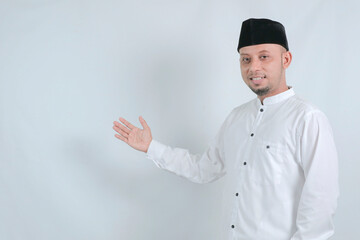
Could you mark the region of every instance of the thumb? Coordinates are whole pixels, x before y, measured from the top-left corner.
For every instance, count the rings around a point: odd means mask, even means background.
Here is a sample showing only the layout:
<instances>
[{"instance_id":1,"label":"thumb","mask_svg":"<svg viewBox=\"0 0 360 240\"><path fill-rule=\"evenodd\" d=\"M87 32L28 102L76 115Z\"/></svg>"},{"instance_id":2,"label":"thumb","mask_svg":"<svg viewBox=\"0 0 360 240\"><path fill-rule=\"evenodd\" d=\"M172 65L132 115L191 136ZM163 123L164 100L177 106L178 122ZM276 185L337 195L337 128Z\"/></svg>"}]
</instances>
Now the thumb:
<instances>
[{"instance_id":1,"label":"thumb","mask_svg":"<svg viewBox=\"0 0 360 240\"><path fill-rule=\"evenodd\" d=\"M141 124L144 129L149 129L149 127L146 122L141 115L139 118L139 120Z\"/></svg>"}]
</instances>

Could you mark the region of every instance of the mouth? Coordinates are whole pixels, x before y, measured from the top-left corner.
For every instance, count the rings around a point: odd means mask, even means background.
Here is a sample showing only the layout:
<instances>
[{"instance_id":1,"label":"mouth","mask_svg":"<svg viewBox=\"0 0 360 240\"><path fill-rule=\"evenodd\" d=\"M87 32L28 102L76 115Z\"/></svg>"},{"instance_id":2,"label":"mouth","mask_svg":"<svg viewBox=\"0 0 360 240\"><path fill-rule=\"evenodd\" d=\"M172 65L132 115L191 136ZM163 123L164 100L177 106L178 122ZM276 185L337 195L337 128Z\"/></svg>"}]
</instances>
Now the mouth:
<instances>
[{"instance_id":1,"label":"mouth","mask_svg":"<svg viewBox=\"0 0 360 240\"><path fill-rule=\"evenodd\" d=\"M250 77L249 79L255 84L260 84L263 80L264 78L265 80L266 76L262 76L260 77Z\"/></svg>"}]
</instances>

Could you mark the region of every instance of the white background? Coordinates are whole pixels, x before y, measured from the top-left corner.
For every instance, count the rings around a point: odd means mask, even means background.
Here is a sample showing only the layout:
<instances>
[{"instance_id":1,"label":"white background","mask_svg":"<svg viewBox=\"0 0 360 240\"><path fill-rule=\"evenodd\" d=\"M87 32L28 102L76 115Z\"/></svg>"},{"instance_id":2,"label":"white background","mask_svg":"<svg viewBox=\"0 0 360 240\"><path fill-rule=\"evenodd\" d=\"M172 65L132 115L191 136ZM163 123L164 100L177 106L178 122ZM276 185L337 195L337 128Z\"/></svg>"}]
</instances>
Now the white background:
<instances>
[{"instance_id":1,"label":"white background","mask_svg":"<svg viewBox=\"0 0 360 240\"><path fill-rule=\"evenodd\" d=\"M229 112L235 107L255 97L241 79L237 46L241 23L249 17L268 18L282 22L285 26L293 61L287 72L287 80L298 95L312 102L325 112L332 125L339 154L341 194L335 220L336 233L333 239L360 239L359 184L359 136L360 110L357 98L359 94L359 38L358 13L360 9L356 1L291 1L137 0L133 1L95 0L0 0L0 239L53 239L98 239L215 240L220 239L221 192L223 180L210 184L198 185L159 169L141 152L136 151L114 137L113 122L121 116L140 127L138 118L141 114L151 127L154 138L173 147L187 148L194 153L202 153Z\"/></svg>"}]
</instances>

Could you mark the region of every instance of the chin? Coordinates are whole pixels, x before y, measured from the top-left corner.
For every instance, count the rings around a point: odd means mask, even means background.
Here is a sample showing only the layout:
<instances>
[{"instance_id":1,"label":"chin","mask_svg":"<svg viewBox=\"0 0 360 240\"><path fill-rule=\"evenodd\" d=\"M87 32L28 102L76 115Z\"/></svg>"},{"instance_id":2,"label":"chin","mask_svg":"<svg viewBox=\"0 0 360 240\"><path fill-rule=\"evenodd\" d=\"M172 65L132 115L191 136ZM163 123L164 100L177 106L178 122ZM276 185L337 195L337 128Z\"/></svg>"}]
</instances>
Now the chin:
<instances>
[{"instance_id":1,"label":"chin","mask_svg":"<svg viewBox=\"0 0 360 240\"><path fill-rule=\"evenodd\" d=\"M251 90L258 96L263 96L267 95L270 91L270 88L267 86L263 87L259 87L255 88L250 87Z\"/></svg>"}]
</instances>

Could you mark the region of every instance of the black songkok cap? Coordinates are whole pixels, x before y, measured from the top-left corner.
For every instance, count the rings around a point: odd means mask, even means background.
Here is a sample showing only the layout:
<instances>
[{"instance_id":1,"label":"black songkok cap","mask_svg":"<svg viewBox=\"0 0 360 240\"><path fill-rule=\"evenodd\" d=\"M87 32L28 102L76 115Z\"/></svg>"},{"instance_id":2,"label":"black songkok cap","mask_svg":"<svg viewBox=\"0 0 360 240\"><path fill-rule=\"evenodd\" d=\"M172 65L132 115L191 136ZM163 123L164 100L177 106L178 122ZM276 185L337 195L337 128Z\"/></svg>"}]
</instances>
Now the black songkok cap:
<instances>
[{"instance_id":1,"label":"black songkok cap","mask_svg":"<svg viewBox=\"0 0 360 240\"><path fill-rule=\"evenodd\" d=\"M284 26L280 23L269 19L258 19L250 18L242 23L238 46L237 51L241 48L247 46L255 45L259 44L270 43L278 44L289 50L288 44L287 40Z\"/></svg>"}]
</instances>

